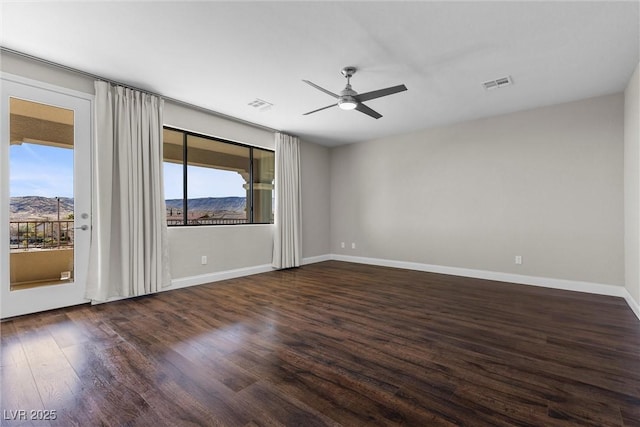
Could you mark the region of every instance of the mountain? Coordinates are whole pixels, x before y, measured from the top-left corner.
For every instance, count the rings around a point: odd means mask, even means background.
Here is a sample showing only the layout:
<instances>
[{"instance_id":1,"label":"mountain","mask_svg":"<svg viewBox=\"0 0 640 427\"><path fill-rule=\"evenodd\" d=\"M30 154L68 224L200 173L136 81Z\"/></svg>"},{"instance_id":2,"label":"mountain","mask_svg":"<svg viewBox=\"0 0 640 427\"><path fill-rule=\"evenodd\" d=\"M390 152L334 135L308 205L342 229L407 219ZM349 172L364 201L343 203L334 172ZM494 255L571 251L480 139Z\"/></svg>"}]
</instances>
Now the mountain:
<instances>
[{"instance_id":1,"label":"mountain","mask_svg":"<svg viewBox=\"0 0 640 427\"><path fill-rule=\"evenodd\" d=\"M58 201L55 197L51 198L39 196L10 197L10 215L11 219L41 219L46 218L56 220L58 213ZM246 204L246 197L224 197L214 198L210 197L208 198L196 198L188 200L189 210L203 213L226 212L236 212L244 215ZM60 197L60 219L66 219L73 213L74 199L72 198ZM170 199L166 201L167 209L182 210L182 199Z\"/></svg>"},{"instance_id":2,"label":"mountain","mask_svg":"<svg viewBox=\"0 0 640 427\"><path fill-rule=\"evenodd\" d=\"M246 197L221 197L215 198L209 197L207 198L196 198L188 200L188 207L190 211L211 212L219 212L223 211L238 212L244 212L246 207ZM183 199L170 199L165 201L166 203L167 209L183 209Z\"/></svg>"},{"instance_id":3,"label":"mountain","mask_svg":"<svg viewBox=\"0 0 640 427\"><path fill-rule=\"evenodd\" d=\"M11 219L25 219L29 218L40 219L44 218L57 219L58 215L58 199L54 197L51 198L39 196L24 196L20 197L10 197L10 215ZM59 199L60 219L66 219L73 213L74 205L74 198L60 197Z\"/></svg>"}]
</instances>

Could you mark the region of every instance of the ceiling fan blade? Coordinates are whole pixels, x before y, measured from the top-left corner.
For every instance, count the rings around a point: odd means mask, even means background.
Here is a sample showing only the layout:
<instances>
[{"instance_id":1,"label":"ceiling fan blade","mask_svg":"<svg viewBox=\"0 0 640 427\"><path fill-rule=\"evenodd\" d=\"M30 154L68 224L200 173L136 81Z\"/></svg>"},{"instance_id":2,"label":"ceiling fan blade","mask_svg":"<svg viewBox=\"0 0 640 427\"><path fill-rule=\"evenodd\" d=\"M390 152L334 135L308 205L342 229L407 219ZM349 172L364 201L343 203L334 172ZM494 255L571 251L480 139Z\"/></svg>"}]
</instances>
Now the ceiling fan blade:
<instances>
[{"instance_id":1,"label":"ceiling fan blade","mask_svg":"<svg viewBox=\"0 0 640 427\"><path fill-rule=\"evenodd\" d=\"M397 85L399 86L388 87L388 88L372 91L356 95L355 97L358 101L362 102L377 98L386 96L407 90L406 85Z\"/></svg>"},{"instance_id":2,"label":"ceiling fan blade","mask_svg":"<svg viewBox=\"0 0 640 427\"><path fill-rule=\"evenodd\" d=\"M326 106L309 112L302 114L304 115L308 115L322 110L327 109L338 105L336 104L331 104L333 105Z\"/></svg>"},{"instance_id":3,"label":"ceiling fan blade","mask_svg":"<svg viewBox=\"0 0 640 427\"><path fill-rule=\"evenodd\" d=\"M339 95L338 95L327 90L307 80L302 80L302 81L319 90L335 98L339 98Z\"/></svg>"},{"instance_id":4,"label":"ceiling fan blade","mask_svg":"<svg viewBox=\"0 0 640 427\"><path fill-rule=\"evenodd\" d=\"M355 109L376 119L378 119L382 117L382 115L374 110L361 103L358 103Z\"/></svg>"}]
</instances>

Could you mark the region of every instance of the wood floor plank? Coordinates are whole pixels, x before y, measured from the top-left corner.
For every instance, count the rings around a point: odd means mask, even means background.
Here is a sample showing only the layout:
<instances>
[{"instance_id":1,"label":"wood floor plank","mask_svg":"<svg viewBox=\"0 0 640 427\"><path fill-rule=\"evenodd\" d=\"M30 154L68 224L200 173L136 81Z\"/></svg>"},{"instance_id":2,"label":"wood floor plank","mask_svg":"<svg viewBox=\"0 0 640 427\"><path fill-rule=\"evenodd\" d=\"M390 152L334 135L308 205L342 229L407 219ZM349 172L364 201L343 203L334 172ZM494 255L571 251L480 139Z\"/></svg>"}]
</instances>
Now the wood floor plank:
<instances>
[{"instance_id":1,"label":"wood floor plank","mask_svg":"<svg viewBox=\"0 0 640 427\"><path fill-rule=\"evenodd\" d=\"M36 382L37 387L45 408L53 408L60 409L68 407L70 402L74 400L77 391L81 386L81 382L76 373L70 365L65 356L62 354L55 358L49 358L45 361L30 364L32 372Z\"/></svg>"},{"instance_id":2,"label":"wood floor plank","mask_svg":"<svg viewBox=\"0 0 640 427\"><path fill-rule=\"evenodd\" d=\"M317 412L294 397L282 393L270 383L258 382L238 393L236 397L241 405L247 408L250 408L254 418L250 421L255 424L260 425L305 426L311 427L318 426L337 426L339 424L321 413Z\"/></svg>"},{"instance_id":3,"label":"wood floor plank","mask_svg":"<svg viewBox=\"0 0 640 427\"><path fill-rule=\"evenodd\" d=\"M463 385L458 387L451 401L461 407L473 409L473 414L470 421L473 425L502 426L516 425L521 426L550 426L547 404L536 398L531 398L524 396L516 390L503 388L499 390L471 385Z\"/></svg>"},{"instance_id":4,"label":"wood floor plank","mask_svg":"<svg viewBox=\"0 0 640 427\"><path fill-rule=\"evenodd\" d=\"M95 306L80 306L10 319L0 325L2 359L0 366L2 411L22 409L56 409L58 418L41 424L57 426L243 426L288 425L545 426L640 426L640 323L623 300L619 298L382 267L330 261L289 270L266 273ZM32 420L2 420L2 425L39 425Z\"/></svg>"},{"instance_id":5,"label":"wood floor plank","mask_svg":"<svg viewBox=\"0 0 640 427\"><path fill-rule=\"evenodd\" d=\"M30 418L30 411L35 410L43 410L45 409L30 368L28 364L17 364L19 365L4 366L0 367L0 399L2 407L2 420L0 425L5 426L21 426L34 425L34 421ZM49 425L45 420L40 424Z\"/></svg>"},{"instance_id":6,"label":"wood floor plank","mask_svg":"<svg viewBox=\"0 0 640 427\"><path fill-rule=\"evenodd\" d=\"M19 338L19 333L16 329L14 323L10 322L7 322L0 324L0 366L9 366L28 365L28 361L21 342Z\"/></svg>"}]
</instances>

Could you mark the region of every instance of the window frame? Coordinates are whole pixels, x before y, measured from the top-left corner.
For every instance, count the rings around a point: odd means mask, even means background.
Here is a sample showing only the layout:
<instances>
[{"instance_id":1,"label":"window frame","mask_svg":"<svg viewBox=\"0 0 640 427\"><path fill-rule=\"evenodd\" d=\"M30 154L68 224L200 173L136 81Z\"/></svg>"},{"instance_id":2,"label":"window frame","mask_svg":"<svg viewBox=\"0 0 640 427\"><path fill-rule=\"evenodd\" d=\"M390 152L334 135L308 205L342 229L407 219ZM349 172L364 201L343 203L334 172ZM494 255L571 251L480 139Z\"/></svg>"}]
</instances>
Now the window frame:
<instances>
[{"instance_id":1,"label":"window frame","mask_svg":"<svg viewBox=\"0 0 640 427\"><path fill-rule=\"evenodd\" d=\"M265 225L274 224L274 220L273 215L275 206L272 206L272 220L269 222L254 222L254 149L270 152L274 154L274 184L275 182L275 150L261 147L254 146L238 142L191 131L171 126L163 125L163 130L167 130L182 133L182 212L182 223L178 224L167 224L167 227L204 226L226 226L249 225ZM242 223L230 224L194 224L188 222L188 200L187 196L188 192L188 145L187 141L189 136L200 138L226 144L229 144L249 149L249 162L248 167L249 177L248 182L249 188L246 202L247 208L247 221ZM165 221L167 221L166 216L166 206L165 209ZM163 164L165 162L163 149ZM272 192L276 191L274 186Z\"/></svg>"}]
</instances>

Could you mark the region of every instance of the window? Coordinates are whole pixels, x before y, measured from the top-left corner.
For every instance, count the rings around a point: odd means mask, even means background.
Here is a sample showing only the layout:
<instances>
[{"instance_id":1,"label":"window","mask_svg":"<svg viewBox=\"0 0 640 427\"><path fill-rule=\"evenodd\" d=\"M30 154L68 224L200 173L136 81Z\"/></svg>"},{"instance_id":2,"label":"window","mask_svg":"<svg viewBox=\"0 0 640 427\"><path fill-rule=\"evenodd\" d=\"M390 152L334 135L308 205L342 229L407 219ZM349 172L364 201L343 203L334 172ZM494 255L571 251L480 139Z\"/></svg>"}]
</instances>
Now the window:
<instances>
[{"instance_id":1,"label":"window","mask_svg":"<svg viewBox=\"0 0 640 427\"><path fill-rule=\"evenodd\" d=\"M167 224L171 226L264 223L273 223L274 152L180 130L165 127L163 134L165 195Z\"/></svg>"},{"instance_id":2,"label":"window","mask_svg":"<svg viewBox=\"0 0 640 427\"><path fill-rule=\"evenodd\" d=\"M74 110L16 98L10 96L9 183L10 207L9 214L10 284L12 291L71 282L74 266Z\"/></svg>"}]
</instances>

